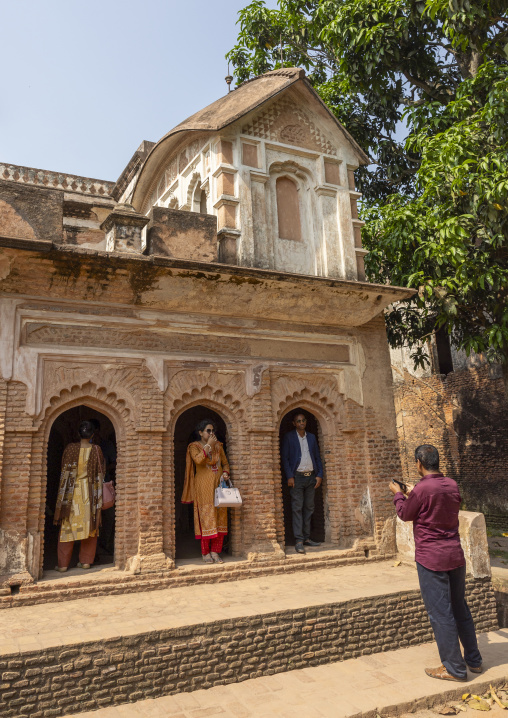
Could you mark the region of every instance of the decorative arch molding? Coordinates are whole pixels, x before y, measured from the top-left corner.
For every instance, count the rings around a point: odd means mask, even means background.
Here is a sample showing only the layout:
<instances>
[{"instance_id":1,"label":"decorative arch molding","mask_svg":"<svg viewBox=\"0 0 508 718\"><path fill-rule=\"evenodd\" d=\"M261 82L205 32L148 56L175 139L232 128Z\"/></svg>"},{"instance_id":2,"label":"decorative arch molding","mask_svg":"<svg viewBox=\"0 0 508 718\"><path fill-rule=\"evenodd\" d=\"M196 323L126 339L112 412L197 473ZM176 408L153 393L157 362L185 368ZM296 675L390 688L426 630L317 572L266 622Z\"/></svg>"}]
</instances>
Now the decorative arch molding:
<instances>
[{"instance_id":1,"label":"decorative arch molding","mask_svg":"<svg viewBox=\"0 0 508 718\"><path fill-rule=\"evenodd\" d=\"M155 378L142 360L113 361L98 357L91 361L80 362L75 359L55 360L52 356L43 360L42 369L40 410L37 416L43 416L54 401L64 392L82 391L82 387L89 385L93 396L100 394L100 399L111 395L110 401L124 402L122 407L128 408L134 424L146 423L145 417L150 413L162 411L162 397ZM100 384L94 377L100 376ZM90 379L91 374L94 379Z\"/></svg>"},{"instance_id":2,"label":"decorative arch molding","mask_svg":"<svg viewBox=\"0 0 508 718\"><path fill-rule=\"evenodd\" d=\"M334 423L343 423L344 417L344 397L338 390L336 380L326 377L321 377L316 380L316 376L299 375L295 376L281 375L274 379L272 386L274 421L278 426L284 415L293 408L304 405L313 413L319 416L321 420L327 424Z\"/></svg>"},{"instance_id":3,"label":"decorative arch molding","mask_svg":"<svg viewBox=\"0 0 508 718\"><path fill-rule=\"evenodd\" d=\"M245 387L245 372L236 370L220 372L214 371L194 371L190 369L180 371L173 375L166 390L164 404L165 424L169 427L174 425L174 416L192 405L210 402L219 407L241 424L247 421L244 408L249 400Z\"/></svg>"},{"instance_id":4,"label":"decorative arch molding","mask_svg":"<svg viewBox=\"0 0 508 718\"><path fill-rule=\"evenodd\" d=\"M49 400L34 425L36 428L53 423L54 419L61 413L72 407L85 403L107 415L111 420L117 433L124 431L123 427L127 425L134 427L131 409L123 398L119 398L115 392L109 391L104 387L99 387L94 383L89 381L81 385L75 385L70 388L63 389L60 393Z\"/></svg>"},{"instance_id":5,"label":"decorative arch molding","mask_svg":"<svg viewBox=\"0 0 508 718\"><path fill-rule=\"evenodd\" d=\"M287 175L289 178L296 177L301 180L308 181L312 179L312 174L310 170L304 166L293 160L287 160L285 161L275 161L270 164L269 169L269 174L276 174L280 176Z\"/></svg>"},{"instance_id":6,"label":"decorative arch molding","mask_svg":"<svg viewBox=\"0 0 508 718\"><path fill-rule=\"evenodd\" d=\"M195 195L196 191L201 188L202 179L199 171L195 171L192 175L189 182L187 192L185 205L181 207L182 210L199 211L195 209L195 202L196 204Z\"/></svg>"},{"instance_id":7,"label":"decorative arch molding","mask_svg":"<svg viewBox=\"0 0 508 718\"><path fill-rule=\"evenodd\" d=\"M314 415L318 421L324 434L333 433L333 431L341 430L341 423L339 418L335 415L323 411L323 407L311 397L301 395L292 396L292 400L285 404L281 411L277 415L277 428L280 427L283 418L288 414L300 408L308 411Z\"/></svg>"},{"instance_id":8,"label":"decorative arch molding","mask_svg":"<svg viewBox=\"0 0 508 718\"><path fill-rule=\"evenodd\" d=\"M230 407L216 398L212 398L199 394L194 394L194 396L187 396L188 402L179 406L179 408L173 413L169 424L167 434L172 436L179 418L188 410L196 406L203 406L208 408L220 415L225 422L228 430L228 439L231 428L234 431L239 430L243 417L241 418L232 411Z\"/></svg>"}]
</instances>

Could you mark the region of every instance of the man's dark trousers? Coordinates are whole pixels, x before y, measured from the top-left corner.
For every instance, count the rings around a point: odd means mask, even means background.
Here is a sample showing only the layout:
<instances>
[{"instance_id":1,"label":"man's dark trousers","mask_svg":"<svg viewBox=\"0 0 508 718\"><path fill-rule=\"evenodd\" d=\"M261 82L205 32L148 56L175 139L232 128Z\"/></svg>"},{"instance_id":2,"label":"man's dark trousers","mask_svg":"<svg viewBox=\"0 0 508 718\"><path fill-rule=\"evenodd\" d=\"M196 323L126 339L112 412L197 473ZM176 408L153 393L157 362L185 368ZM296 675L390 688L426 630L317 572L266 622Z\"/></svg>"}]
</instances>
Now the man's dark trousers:
<instances>
[{"instance_id":1,"label":"man's dark trousers","mask_svg":"<svg viewBox=\"0 0 508 718\"><path fill-rule=\"evenodd\" d=\"M290 487L290 491L292 508L292 519L293 533L297 542L306 540L310 538L310 534L311 518L314 511L314 503L316 479L316 474L313 470L307 477L303 473L295 472L294 479L294 487Z\"/></svg>"},{"instance_id":2,"label":"man's dark trousers","mask_svg":"<svg viewBox=\"0 0 508 718\"><path fill-rule=\"evenodd\" d=\"M432 571L416 562L422 597L427 611L437 644L441 661L449 673L458 678L463 678L467 676L466 664L472 667L478 667L483 663L478 647L474 624L469 608L465 600L465 583L466 567L462 566L449 571ZM461 654L459 639L464 649L464 659Z\"/></svg>"}]
</instances>

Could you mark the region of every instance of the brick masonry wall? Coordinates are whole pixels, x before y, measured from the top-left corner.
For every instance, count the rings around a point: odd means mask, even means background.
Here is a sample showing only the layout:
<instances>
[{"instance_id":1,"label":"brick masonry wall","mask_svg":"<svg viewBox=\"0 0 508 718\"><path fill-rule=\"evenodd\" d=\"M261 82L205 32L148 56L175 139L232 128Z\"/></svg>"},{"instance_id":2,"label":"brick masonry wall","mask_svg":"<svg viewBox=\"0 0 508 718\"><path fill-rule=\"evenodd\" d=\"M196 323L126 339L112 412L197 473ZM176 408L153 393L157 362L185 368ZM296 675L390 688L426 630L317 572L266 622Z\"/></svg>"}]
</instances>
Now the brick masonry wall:
<instances>
[{"instance_id":1,"label":"brick masonry wall","mask_svg":"<svg viewBox=\"0 0 508 718\"><path fill-rule=\"evenodd\" d=\"M4 718L46 718L180 692L191 691L300 668L391 650L432 640L432 633L418 590L347 602L330 604L166 630L7 656L0 659L0 715ZM490 581L468 579L468 599L479 633L497 629L496 606Z\"/></svg>"},{"instance_id":2,"label":"brick masonry wall","mask_svg":"<svg viewBox=\"0 0 508 718\"><path fill-rule=\"evenodd\" d=\"M415 479L413 451L420 443L433 443L440 450L442 471L458 481L466 510L482 511L486 516L487 524L494 528L508 528L508 484L506 480L506 457L508 450L508 406L500 366L486 365L479 368L460 370L446 376L436 375L419 380L405 373L405 381L395 385L395 399L401 456L404 476L411 481Z\"/></svg>"}]
</instances>

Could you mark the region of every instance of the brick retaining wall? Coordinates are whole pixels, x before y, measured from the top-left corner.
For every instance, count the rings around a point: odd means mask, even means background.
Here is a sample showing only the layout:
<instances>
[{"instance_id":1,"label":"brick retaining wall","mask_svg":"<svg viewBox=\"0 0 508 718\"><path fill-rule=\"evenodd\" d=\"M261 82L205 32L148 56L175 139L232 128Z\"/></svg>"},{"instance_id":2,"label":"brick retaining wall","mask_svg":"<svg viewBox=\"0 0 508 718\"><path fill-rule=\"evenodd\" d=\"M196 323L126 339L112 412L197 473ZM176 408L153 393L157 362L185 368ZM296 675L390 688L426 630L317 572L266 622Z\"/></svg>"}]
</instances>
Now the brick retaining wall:
<instances>
[{"instance_id":1,"label":"brick retaining wall","mask_svg":"<svg viewBox=\"0 0 508 718\"><path fill-rule=\"evenodd\" d=\"M171 629L6 656L0 659L0 717L5 718L46 718L180 692L186 692L267 675L422 643L432 640L432 633L418 590L247 617L228 621L214 622ZM468 599L479 633L497 629L496 605L490 581L468 579Z\"/></svg>"}]
</instances>

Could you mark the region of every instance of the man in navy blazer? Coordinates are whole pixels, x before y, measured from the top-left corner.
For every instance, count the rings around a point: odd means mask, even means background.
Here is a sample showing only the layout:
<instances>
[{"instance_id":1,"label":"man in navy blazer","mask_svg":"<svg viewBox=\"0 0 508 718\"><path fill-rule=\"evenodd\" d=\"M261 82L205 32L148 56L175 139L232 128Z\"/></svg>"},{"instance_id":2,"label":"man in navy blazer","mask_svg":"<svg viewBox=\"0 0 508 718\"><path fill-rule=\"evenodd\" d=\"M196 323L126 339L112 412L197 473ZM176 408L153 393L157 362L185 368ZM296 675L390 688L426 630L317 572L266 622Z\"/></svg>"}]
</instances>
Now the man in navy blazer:
<instances>
[{"instance_id":1,"label":"man in navy blazer","mask_svg":"<svg viewBox=\"0 0 508 718\"><path fill-rule=\"evenodd\" d=\"M306 431L306 418L301 412L293 416L293 424L295 428L284 436L282 446L282 465L290 490L292 509L292 519L293 531L296 541L295 550L299 553L305 553L304 545L311 546L317 546L321 544L310 539L310 529L311 517L314 511L314 503L315 489L322 484L323 469L316 437Z\"/></svg>"}]
</instances>

